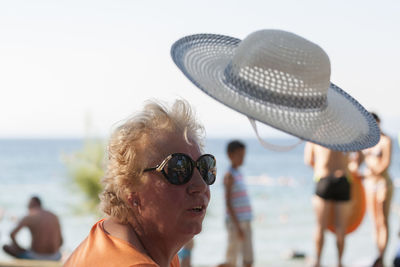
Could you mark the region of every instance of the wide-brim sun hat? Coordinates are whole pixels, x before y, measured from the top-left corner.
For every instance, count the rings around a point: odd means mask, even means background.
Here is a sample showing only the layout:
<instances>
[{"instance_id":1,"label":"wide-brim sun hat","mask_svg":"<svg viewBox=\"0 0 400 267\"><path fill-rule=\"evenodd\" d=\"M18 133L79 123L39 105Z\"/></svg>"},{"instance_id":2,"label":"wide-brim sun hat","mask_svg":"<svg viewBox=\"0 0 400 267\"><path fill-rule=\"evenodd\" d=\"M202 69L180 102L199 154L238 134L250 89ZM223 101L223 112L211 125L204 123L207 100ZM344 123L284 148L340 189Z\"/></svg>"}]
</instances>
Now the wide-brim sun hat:
<instances>
[{"instance_id":1,"label":"wide-brim sun hat","mask_svg":"<svg viewBox=\"0 0 400 267\"><path fill-rule=\"evenodd\" d=\"M318 144L334 150L345 151L357 151L373 146L379 141L380 131L374 119L367 110L352 97L330 81L330 59L322 48L298 35L280 30L261 30L252 33L243 40L227 36L214 34L197 34L184 37L175 42L171 49L171 55L175 63L188 79L204 92L221 103L247 116L251 119L261 122L304 140Z\"/></svg>"}]
</instances>

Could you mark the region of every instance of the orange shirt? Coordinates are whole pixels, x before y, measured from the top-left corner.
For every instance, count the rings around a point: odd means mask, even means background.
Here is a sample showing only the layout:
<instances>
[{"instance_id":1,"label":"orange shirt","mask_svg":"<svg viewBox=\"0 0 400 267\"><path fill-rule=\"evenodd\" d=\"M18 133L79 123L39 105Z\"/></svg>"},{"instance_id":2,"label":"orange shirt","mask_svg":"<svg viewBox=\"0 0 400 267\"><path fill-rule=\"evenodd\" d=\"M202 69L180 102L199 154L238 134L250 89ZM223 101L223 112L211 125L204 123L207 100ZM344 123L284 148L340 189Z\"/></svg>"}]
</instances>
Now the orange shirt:
<instances>
[{"instance_id":1,"label":"orange shirt","mask_svg":"<svg viewBox=\"0 0 400 267\"><path fill-rule=\"evenodd\" d=\"M114 266L119 267L159 267L159 265L153 261L150 257L140 252L133 246L127 242L105 233L103 226L104 219L102 219L93 226L88 237L78 246L68 259L64 265L64 267L102 267L100 266L110 267ZM169 267L179 267L179 260L176 254Z\"/></svg>"}]
</instances>

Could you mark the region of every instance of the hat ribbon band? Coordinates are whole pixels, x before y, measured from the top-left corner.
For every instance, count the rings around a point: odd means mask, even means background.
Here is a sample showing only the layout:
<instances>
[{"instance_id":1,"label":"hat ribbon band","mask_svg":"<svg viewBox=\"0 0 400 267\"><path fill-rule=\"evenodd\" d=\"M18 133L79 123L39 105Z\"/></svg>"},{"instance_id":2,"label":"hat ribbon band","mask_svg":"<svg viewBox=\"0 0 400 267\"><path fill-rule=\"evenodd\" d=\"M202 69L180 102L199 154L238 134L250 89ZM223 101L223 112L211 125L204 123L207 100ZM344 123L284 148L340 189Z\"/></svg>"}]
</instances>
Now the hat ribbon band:
<instances>
[{"instance_id":1,"label":"hat ribbon band","mask_svg":"<svg viewBox=\"0 0 400 267\"><path fill-rule=\"evenodd\" d=\"M264 87L259 86L254 84L247 80L239 76L234 70L231 62L226 68L224 72L225 80L224 82L232 89L241 94L245 94L252 97L254 101L255 100L261 100L270 104L283 106L288 108L292 108L315 111L315 109L320 110L327 108L327 96L301 96L289 95L271 91Z\"/></svg>"}]
</instances>

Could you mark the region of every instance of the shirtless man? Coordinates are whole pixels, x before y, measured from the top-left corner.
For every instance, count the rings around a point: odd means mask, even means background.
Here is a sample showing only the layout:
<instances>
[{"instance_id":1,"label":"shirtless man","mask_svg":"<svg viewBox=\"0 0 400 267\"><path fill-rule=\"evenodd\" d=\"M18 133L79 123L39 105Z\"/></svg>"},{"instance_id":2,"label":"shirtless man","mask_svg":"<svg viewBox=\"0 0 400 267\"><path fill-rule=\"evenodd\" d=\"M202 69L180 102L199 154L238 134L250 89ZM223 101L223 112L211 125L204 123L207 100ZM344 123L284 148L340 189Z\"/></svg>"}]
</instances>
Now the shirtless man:
<instances>
[{"instance_id":1,"label":"shirtless man","mask_svg":"<svg viewBox=\"0 0 400 267\"><path fill-rule=\"evenodd\" d=\"M315 234L316 254L316 259L315 266L320 266L321 262L321 257L324 241L324 233L327 227L328 219L332 206L334 207L335 217L335 230L338 253L338 266L342 266L342 257L344 249L346 225L349 211L350 189L350 185L347 177L348 155L342 152L334 151L312 143L307 143L305 147L304 158L306 164L314 168L314 177L317 181L316 192L313 200L313 204L317 220L317 228Z\"/></svg>"},{"instance_id":2,"label":"shirtless man","mask_svg":"<svg viewBox=\"0 0 400 267\"><path fill-rule=\"evenodd\" d=\"M32 197L28 205L29 211L28 215L23 218L12 232L10 235L11 236L12 244L3 246L3 250L10 255L22 259L45 260L61 260L61 254L58 250L62 244L62 238L60 226L57 216L50 212L42 209L40 199L37 197ZM17 233L26 226L30 231L32 237L31 240L31 249L27 250L22 248L17 242L16 237Z\"/></svg>"}]
</instances>

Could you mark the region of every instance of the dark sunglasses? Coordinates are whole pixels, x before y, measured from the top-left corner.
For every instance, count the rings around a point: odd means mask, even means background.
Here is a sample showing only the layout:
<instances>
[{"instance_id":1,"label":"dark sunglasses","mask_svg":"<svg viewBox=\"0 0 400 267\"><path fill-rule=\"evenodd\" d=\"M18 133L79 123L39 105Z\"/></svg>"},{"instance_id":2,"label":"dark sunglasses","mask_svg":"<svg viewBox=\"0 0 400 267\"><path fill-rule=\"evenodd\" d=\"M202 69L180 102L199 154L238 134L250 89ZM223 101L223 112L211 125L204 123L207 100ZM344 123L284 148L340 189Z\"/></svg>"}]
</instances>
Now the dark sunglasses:
<instances>
[{"instance_id":1,"label":"dark sunglasses","mask_svg":"<svg viewBox=\"0 0 400 267\"><path fill-rule=\"evenodd\" d=\"M182 185L188 182L191 178L193 174L195 166L197 168L201 176L207 185L210 185L214 183L216 178L216 160L214 156L210 154L206 154L202 155L195 161L189 156L185 154L181 153L173 153L166 157L161 163L154 167L150 168L146 168L143 172L152 171L154 170L162 173L167 180L172 184L177 185Z\"/></svg>"}]
</instances>

